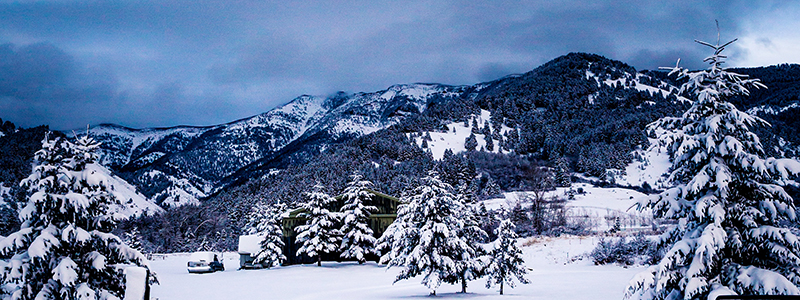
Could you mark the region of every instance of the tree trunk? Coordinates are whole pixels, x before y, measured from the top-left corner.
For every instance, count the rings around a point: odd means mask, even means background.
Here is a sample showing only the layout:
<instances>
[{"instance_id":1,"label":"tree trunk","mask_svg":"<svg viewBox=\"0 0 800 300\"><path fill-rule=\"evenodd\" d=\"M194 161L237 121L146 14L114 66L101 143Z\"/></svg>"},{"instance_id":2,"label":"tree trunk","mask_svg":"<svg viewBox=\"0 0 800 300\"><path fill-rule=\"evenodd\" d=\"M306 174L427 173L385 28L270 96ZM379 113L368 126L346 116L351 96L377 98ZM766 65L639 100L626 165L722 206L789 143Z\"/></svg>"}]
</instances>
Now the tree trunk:
<instances>
[{"instance_id":1,"label":"tree trunk","mask_svg":"<svg viewBox=\"0 0 800 300\"><path fill-rule=\"evenodd\" d=\"M461 278L462 288L461 293L466 293L467 291L467 282L464 275L462 274Z\"/></svg>"},{"instance_id":2,"label":"tree trunk","mask_svg":"<svg viewBox=\"0 0 800 300\"><path fill-rule=\"evenodd\" d=\"M316 256L318 257L317 262L318 266L321 266L321 255Z\"/></svg>"},{"instance_id":3,"label":"tree trunk","mask_svg":"<svg viewBox=\"0 0 800 300\"><path fill-rule=\"evenodd\" d=\"M436 291L434 290L432 290L430 294L430 296L436 296Z\"/></svg>"},{"instance_id":4,"label":"tree trunk","mask_svg":"<svg viewBox=\"0 0 800 300\"><path fill-rule=\"evenodd\" d=\"M503 295L503 287L504 281L501 281L500 284L500 295Z\"/></svg>"}]
</instances>

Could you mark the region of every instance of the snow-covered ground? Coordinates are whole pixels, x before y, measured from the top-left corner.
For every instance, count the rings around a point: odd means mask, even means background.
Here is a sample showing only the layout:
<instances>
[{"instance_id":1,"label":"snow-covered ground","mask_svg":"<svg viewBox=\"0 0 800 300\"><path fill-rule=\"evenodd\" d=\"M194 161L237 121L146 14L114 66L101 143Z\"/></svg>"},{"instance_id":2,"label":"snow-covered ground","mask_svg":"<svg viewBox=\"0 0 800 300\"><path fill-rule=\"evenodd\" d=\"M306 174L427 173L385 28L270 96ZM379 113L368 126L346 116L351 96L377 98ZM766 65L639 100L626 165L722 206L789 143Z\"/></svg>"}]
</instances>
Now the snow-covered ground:
<instances>
[{"instance_id":1,"label":"snow-covered ground","mask_svg":"<svg viewBox=\"0 0 800 300\"><path fill-rule=\"evenodd\" d=\"M120 203L111 207L113 213L118 213L127 218L134 215L155 213L163 212L163 209L156 204L150 201L133 186L121 178L113 174L106 168L97 164L93 164L88 166L92 171L100 173L101 177L110 178L109 183L112 189L111 193L115 196Z\"/></svg>"},{"instance_id":2,"label":"snow-covered ground","mask_svg":"<svg viewBox=\"0 0 800 300\"><path fill-rule=\"evenodd\" d=\"M447 125L448 132L425 132L430 135L432 140L428 142L428 146L434 158L439 160L443 158L445 150L449 149L455 153L466 151L465 142L472 132L472 119L476 119L479 127L483 126L485 122L490 120L491 115L489 111L485 110L481 110L481 114L477 116L471 116L467 126L460 122L451 123ZM475 134L477 143L476 149L486 148L485 135L481 134ZM498 153L506 153L501 149L499 140L493 140L493 152ZM512 128L503 125L501 129L501 134L504 135ZM415 137L416 144L422 146L422 136Z\"/></svg>"},{"instance_id":3,"label":"snow-covered ground","mask_svg":"<svg viewBox=\"0 0 800 300\"><path fill-rule=\"evenodd\" d=\"M326 262L320 267L313 265L297 265L258 270L238 270L238 254L225 252L223 260L227 271L207 274L189 274L186 269L188 254L177 254L155 257L151 262L151 267L158 275L161 284L152 287L152 299L328 299L400 299L428 297L429 291L420 283L421 277L392 283L399 269L388 269L373 262L368 264ZM642 267L625 268L613 265L596 266L588 259L579 257L593 249L599 238L567 236L558 238L524 239L520 241L525 257L527 267L532 269L527 276L531 284L505 288L505 295L499 296L497 287L485 289L485 279L469 282L468 294L459 294L460 285L442 285L437 291L438 298L524 299L621 299L628 282Z\"/></svg>"},{"instance_id":4,"label":"snow-covered ground","mask_svg":"<svg viewBox=\"0 0 800 300\"><path fill-rule=\"evenodd\" d=\"M663 189L668 188L669 184L665 175L669 170L672 165L667 150L662 147L651 147L647 149L640 149L633 152L635 159L626 168L624 173L619 170L615 170L615 182L622 185L641 186L646 182L652 187L658 189ZM650 145L657 145L657 139L649 138Z\"/></svg>"},{"instance_id":5,"label":"snow-covered ground","mask_svg":"<svg viewBox=\"0 0 800 300\"><path fill-rule=\"evenodd\" d=\"M609 230L614 224L616 218L621 218L622 229L648 227L652 221L652 214L650 210L639 211L632 207L635 203L649 196L638 191L622 188L600 188L584 183L578 183L568 187L560 187L545 194L546 200L555 197L566 199L569 191L576 192L580 189L583 193L574 195L574 199L566 201L567 217L586 218L591 230L600 232ZM491 210L507 209L527 196L532 196L533 192L508 192L503 194L504 197L483 201L487 208Z\"/></svg>"},{"instance_id":6,"label":"snow-covered ground","mask_svg":"<svg viewBox=\"0 0 800 300\"><path fill-rule=\"evenodd\" d=\"M313 265L284 266L271 269L238 271L238 254L225 252L223 259L227 271L207 274L189 274L185 268L189 254L175 254L155 256L151 262L152 269L158 274L161 284L152 287L152 299L392 299L429 297L429 290L420 283L421 277L393 283L399 269L388 269L373 262L367 264L326 262L320 267ZM526 299L621 299L628 283L643 267L625 267L614 265L595 266L586 255L597 245L600 237L563 236L556 238L548 237L520 239L518 243L524 251L526 266L531 270L526 277L533 283L505 289L505 295L499 296L497 286L486 290L484 278L469 283L468 294L460 294L460 285L443 284L437 291L437 298ZM585 184L575 184L569 188L560 188L547 194L546 197L559 196L564 197L567 191L581 189L585 192L566 202L570 211L580 214L590 215L598 220L595 230L600 231L607 230L610 226L605 217L627 215L644 218L650 215L648 211L641 212L627 209L634 203L647 195L631 190L620 188L598 188ZM528 193L507 193L501 198L486 201L487 208L498 209L509 206Z\"/></svg>"}]
</instances>

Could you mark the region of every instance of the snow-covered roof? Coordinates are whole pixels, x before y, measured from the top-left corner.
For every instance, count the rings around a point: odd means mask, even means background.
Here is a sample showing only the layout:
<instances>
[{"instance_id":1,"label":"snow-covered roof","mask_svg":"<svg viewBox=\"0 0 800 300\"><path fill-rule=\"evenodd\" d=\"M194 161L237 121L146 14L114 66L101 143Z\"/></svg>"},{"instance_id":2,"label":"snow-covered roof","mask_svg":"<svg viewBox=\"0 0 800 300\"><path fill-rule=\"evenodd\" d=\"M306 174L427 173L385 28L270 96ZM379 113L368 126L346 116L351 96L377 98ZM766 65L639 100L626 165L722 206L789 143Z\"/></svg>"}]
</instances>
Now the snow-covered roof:
<instances>
[{"instance_id":1,"label":"snow-covered roof","mask_svg":"<svg viewBox=\"0 0 800 300\"><path fill-rule=\"evenodd\" d=\"M264 237L257 235L245 235L239 236L238 253L241 254L252 254L256 253L260 250L261 246L260 244Z\"/></svg>"}]
</instances>

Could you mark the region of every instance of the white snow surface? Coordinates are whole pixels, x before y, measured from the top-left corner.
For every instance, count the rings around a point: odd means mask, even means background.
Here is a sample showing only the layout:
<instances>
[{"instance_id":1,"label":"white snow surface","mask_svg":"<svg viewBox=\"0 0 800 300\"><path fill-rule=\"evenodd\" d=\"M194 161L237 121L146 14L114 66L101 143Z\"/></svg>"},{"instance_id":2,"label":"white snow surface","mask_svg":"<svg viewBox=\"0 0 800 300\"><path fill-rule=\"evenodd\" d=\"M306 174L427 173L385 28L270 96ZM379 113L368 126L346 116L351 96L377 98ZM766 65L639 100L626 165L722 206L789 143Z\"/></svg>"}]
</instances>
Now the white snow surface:
<instances>
[{"instance_id":1,"label":"white snow surface","mask_svg":"<svg viewBox=\"0 0 800 300\"><path fill-rule=\"evenodd\" d=\"M122 159L122 165L129 163L133 151L141 146L148 147L152 144L161 140L165 137L172 134L178 134L183 136L192 137L197 136L212 128L210 127L197 127L183 126L168 128L129 129L125 127L110 125L101 125L91 128L89 131L92 136L101 136L106 135L116 137L126 143L130 143L130 147L126 147L127 151ZM106 165L115 157L101 153L101 164ZM71 138L85 134L83 131L79 132L74 131L67 135Z\"/></svg>"},{"instance_id":2,"label":"white snow surface","mask_svg":"<svg viewBox=\"0 0 800 300\"><path fill-rule=\"evenodd\" d=\"M255 254L261 251L261 243L264 239L264 237L257 235L245 235L239 236L238 247L238 254Z\"/></svg>"},{"instance_id":3,"label":"white snow surface","mask_svg":"<svg viewBox=\"0 0 800 300\"><path fill-rule=\"evenodd\" d=\"M764 105L756 107L751 108L746 111L749 114L754 116L761 112L768 114L775 115L779 113L783 112L789 109L794 108L800 107L800 103L793 103L789 105L784 107L776 107L768 105Z\"/></svg>"},{"instance_id":4,"label":"white snow surface","mask_svg":"<svg viewBox=\"0 0 800 300\"><path fill-rule=\"evenodd\" d=\"M646 150L639 149L633 153L641 159L638 160L634 159L626 168L624 173L619 170L613 170L615 182L622 185L641 186L645 181L652 187L658 189L665 189L670 187L666 177L667 173L672 165L670 161L669 156L666 150L660 147L651 147ZM649 139L651 145L656 145L657 139Z\"/></svg>"},{"instance_id":5,"label":"white snow surface","mask_svg":"<svg viewBox=\"0 0 800 300\"><path fill-rule=\"evenodd\" d=\"M158 274L161 284L152 287L152 299L291 299L399 299L428 297L429 290L421 284L422 277L417 277L392 284L400 268L387 269L383 266L370 261L361 266L355 262L324 262L320 268L316 264L285 266L256 270L238 270L238 254L231 252L223 254L222 262L227 266L226 271L206 274L188 274L186 267L190 253L155 255L149 265ZM595 266L587 256L598 243L599 237L562 236L557 238L544 237L519 239L518 244L523 251L526 266L529 270L527 277L532 283L527 285L518 284L515 288L505 287L505 295L499 296L498 287L485 289L485 278L469 282L468 295L460 294L460 285L444 284L437 289L437 298L536 299L621 299L630 280L645 267L640 266L624 267L613 265ZM633 190L621 188L598 188L581 183L547 193L546 197L565 197L566 192L582 188L585 192L568 201L567 206L575 217L588 215L597 220L596 230L608 230L612 223L605 220L606 216L615 216L643 218L652 214L648 211L627 210L638 200L646 195ZM512 192L504 194L502 198L484 201L488 209L502 209L531 192ZM641 224L627 224L623 218L623 229L636 228Z\"/></svg>"},{"instance_id":6,"label":"white snow surface","mask_svg":"<svg viewBox=\"0 0 800 300\"><path fill-rule=\"evenodd\" d=\"M627 86L630 80L633 88L639 91L648 92L652 94L660 93L665 98L670 94L677 94L676 88L669 85L662 81L660 81L659 87L655 87L641 83L639 79L646 75L639 73L635 74L635 78L626 77L622 77L614 80L608 79L601 80L596 74L587 69L586 72L586 78L595 80L599 87L601 83L610 86ZM677 96L677 99L683 102L691 102L691 100L682 96ZM593 104L593 97L590 97L589 101Z\"/></svg>"},{"instance_id":7,"label":"white snow surface","mask_svg":"<svg viewBox=\"0 0 800 300\"><path fill-rule=\"evenodd\" d=\"M128 299L144 299L146 292L146 287L145 283L147 280L147 269L140 267L133 266L123 269L126 277L125 298Z\"/></svg>"},{"instance_id":8,"label":"white snow surface","mask_svg":"<svg viewBox=\"0 0 800 300\"><path fill-rule=\"evenodd\" d=\"M158 274L160 285L153 285L151 297L155 299L385 299L428 298L429 290L420 283L421 276L393 283L399 268L388 269L371 261L359 266L356 262L324 262L320 268L315 264L286 266L256 270L236 270L238 265L238 254L231 252L222 256L226 271L206 274L189 274L186 269L189 254L156 255L151 262L151 268ZM443 284L437 291L437 298L526 299L622 299L624 291L629 281L643 267L623 267L612 265L596 266L588 259L582 257L594 248L600 238L565 236L558 238L548 238L519 240L529 272L527 278L533 283L512 288L505 286L505 295L499 296L498 287L486 289L484 279L469 282L468 295L460 294L460 285Z\"/></svg>"},{"instance_id":9,"label":"white snow surface","mask_svg":"<svg viewBox=\"0 0 800 300\"><path fill-rule=\"evenodd\" d=\"M467 138L471 134L472 126L472 118L477 118L477 122L479 126L483 126L484 121L490 121L491 113L487 110L481 110L481 114L477 116L473 116L469 118L468 126L464 126L463 122L458 122L447 124L448 132L427 132L430 134L432 141L428 141L428 149L430 149L435 159L439 160L443 158L446 149L450 149L455 153L466 151L464 144ZM476 149L486 148L485 134L475 134L478 145ZM494 140L494 153L506 153L501 148L498 140ZM505 136L506 132L512 129L504 125L501 130L501 134ZM422 135L415 138L417 145L422 146Z\"/></svg>"},{"instance_id":10,"label":"white snow surface","mask_svg":"<svg viewBox=\"0 0 800 300\"><path fill-rule=\"evenodd\" d=\"M111 213L117 213L127 217L138 215L142 213L150 214L163 212L163 209L156 204L149 200L134 187L123 179L113 174L106 168L98 164L88 164L87 169L101 173L100 176L106 176L110 179L109 184L112 190L111 192L117 199L120 203L111 206Z\"/></svg>"},{"instance_id":11,"label":"white snow surface","mask_svg":"<svg viewBox=\"0 0 800 300\"><path fill-rule=\"evenodd\" d=\"M158 176L163 176L169 180L172 184L162 191L153 196L152 199L158 199L164 195L166 195L162 203L163 206L174 207L178 207L184 205L195 205L200 204L199 199L206 196L207 192L199 189L187 179L182 178L178 178L174 176L167 175L160 171L156 170L151 170L151 171L141 176L148 176L151 178Z\"/></svg>"}]
</instances>

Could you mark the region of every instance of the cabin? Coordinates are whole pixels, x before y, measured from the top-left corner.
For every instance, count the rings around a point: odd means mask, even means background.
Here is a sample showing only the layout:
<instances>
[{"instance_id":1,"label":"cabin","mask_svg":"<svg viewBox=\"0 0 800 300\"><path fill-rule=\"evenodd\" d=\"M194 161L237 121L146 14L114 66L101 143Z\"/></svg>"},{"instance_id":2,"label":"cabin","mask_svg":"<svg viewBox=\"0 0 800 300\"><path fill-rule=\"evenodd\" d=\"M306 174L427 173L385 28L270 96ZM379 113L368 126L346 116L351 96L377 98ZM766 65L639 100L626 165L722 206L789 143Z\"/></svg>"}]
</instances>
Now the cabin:
<instances>
[{"instance_id":1,"label":"cabin","mask_svg":"<svg viewBox=\"0 0 800 300\"><path fill-rule=\"evenodd\" d=\"M380 237L391 224L393 223L397 216L397 208L400 203L398 198L394 197L372 190L366 190L373 195L370 203L364 204L375 206L378 210L369 217L369 225L373 231L376 238ZM282 228L285 246L283 252L287 259L286 264L292 264L313 263L317 261L304 255L299 258L296 254L301 245L296 243L297 232L294 230L299 226L306 224L307 219L300 216L305 210L301 208L287 212L282 219ZM344 205L341 195L333 198L336 199L327 208L331 211L339 211ZM323 261L343 261L338 252L336 253L329 253L321 256ZM377 256L366 258L369 260L378 260Z\"/></svg>"}]
</instances>

